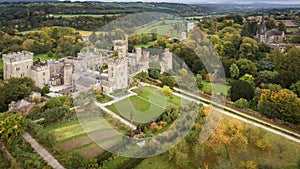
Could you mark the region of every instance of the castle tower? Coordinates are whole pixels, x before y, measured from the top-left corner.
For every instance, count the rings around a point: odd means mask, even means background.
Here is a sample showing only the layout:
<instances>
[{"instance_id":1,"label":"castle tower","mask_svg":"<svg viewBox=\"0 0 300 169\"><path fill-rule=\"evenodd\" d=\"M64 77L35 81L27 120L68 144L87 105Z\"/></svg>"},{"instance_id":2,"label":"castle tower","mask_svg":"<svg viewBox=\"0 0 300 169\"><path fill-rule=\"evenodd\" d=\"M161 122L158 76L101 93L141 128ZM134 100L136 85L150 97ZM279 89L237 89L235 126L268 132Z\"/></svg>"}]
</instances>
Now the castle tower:
<instances>
[{"instance_id":1,"label":"castle tower","mask_svg":"<svg viewBox=\"0 0 300 169\"><path fill-rule=\"evenodd\" d=\"M170 50L167 48L166 48L164 53L163 54L162 60L161 63L161 70L162 74L164 72L166 72L173 69L172 64L172 53L168 51Z\"/></svg>"},{"instance_id":2,"label":"castle tower","mask_svg":"<svg viewBox=\"0 0 300 169\"><path fill-rule=\"evenodd\" d=\"M31 70L30 77L35 81L36 85L36 86L41 88L48 84L49 84L50 78L50 68L47 62L45 63L40 62L36 62L32 65Z\"/></svg>"},{"instance_id":3,"label":"castle tower","mask_svg":"<svg viewBox=\"0 0 300 169\"><path fill-rule=\"evenodd\" d=\"M142 56L142 49L141 48L137 48L136 51L136 62L139 62Z\"/></svg>"},{"instance_id":4,"label":"castle tower","mask_svg":"<svg viewBox=\"0 0 300 169\"><path fill-rule=\"evenodd\" d=\"M128 41L126 40L115 40L114 42L113 40L114 47L114 51L117 51L118 53L118 58L125 58L127 53L128 47Z\"/></svg>"},{"instance_id":5,"label":"castle tower","mask_svg":"<svg viewBox=\"0 0 300 169\"><path fill-rule=\"evenodd\" d=\"M3 71L4 69L4 79L8 79L12 77L25 77L23 76L30 77L31 69L31 68L33 64L33 58L34 54L26 51L23 51L21 52L7 54L3 54L3 58L4 66Z\"/></svg>"},{"instance_id":6,"label":"castle tower","mask_svg":"<svg viewBox=\"0 0 300 169\"><path fill-rule=\"evenodd\" d=\"M72 85L73 71L73 66L72 64L68 64L68 63L64 65L63 80L65 82L63 82L65 86L67 86Z\"/></svg>"},{"instance_id":7,"label":"castle tower","mask_svg":"<svg viewBox=\"0 0 300 169\"><path fill-rule=\"evenodd\" d=\"M119 59L112 59L108 61L108 81L109 81L111 85L112 91L118 89L123 89L128 87L128 61L126 57Z\"/></svg>"}]
</instances>

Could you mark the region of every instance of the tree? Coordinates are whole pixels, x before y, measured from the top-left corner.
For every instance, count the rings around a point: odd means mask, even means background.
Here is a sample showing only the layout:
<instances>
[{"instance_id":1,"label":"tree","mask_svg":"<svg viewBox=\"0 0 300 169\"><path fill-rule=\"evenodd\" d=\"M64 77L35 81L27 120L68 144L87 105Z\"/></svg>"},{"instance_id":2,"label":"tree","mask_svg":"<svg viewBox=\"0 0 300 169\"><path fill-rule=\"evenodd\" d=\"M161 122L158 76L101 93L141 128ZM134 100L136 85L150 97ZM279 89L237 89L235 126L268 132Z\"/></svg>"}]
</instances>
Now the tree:
<instances>
[{"instance_id":1,"label":"tree","mask_svg":"<svg viewBox=\"0 0 300 169\"><path fill-rule=\"evenodd\" d=\"M55 98L50 98L46 103L45 107L48 109L51 109L57 107L62 106L63 103L61 101L59 97L53 97Z\"/></svg>"},{"instance_id":2,"label":"tree","mask_svg":"<svg viewBox=\"0 0 300 169\"><path fill-rule=\"evenodd\" d=\"M270 30L276 28L276 24L274 18L268 18L268 20L266 22L266 26L268 30Z\"/></svg>"},{"instance_id":3,"label":"tree","mask_svg":"<svg viewBox=\"0 0 300 169\"><path fill-rule=\"evenodd\" d=\"M238 78L240 73L239 70L238 66L236 64L232 64L230 67L230 74L231 78L236 79Z\"/></svg>"},{"instance_id":4,"label":"tree","mask_svg":"<svg viewBox=\"0 0 300 169\"><path fill-rule=\"evenodd\" d=\"M242 75L247 74L255 75L257 72L257 68L255 64L250 60L246 59L239 59L236 63L240 71L241 76Z\"/></svg>"},{"instance_id":5,"label":"tree","mask_svg":"<svg viewBox=\"0 0 300 169\"><path fill-rule=\"evenodd\" d=\"M31 94L35 87L35 82L30 78L26 77L23 77L19 78L11 78L6 81L3 86L0 87L0 111L4 112L5 111L7 110L7 105L12 101L17 101L23 99Z\"/></svg>"},{"instance_id":6,"label":"tree","mask_svg":"<svg viewBox=\"0 0 300 169\"><path fill-rule=\"evenodd\" d=\"M169 159L174 161L176 165L180 166L182 168L187 168L189 159L189 144L184 140L177 144L177 146L173 148L169 151Z\"/></svg>"},{"instance_id":7,"label":"tree","mask_svg":"<svg viewBox=\"0 0 300 169\"><path fill-rule=\"evenodd\" d=\"M174 79L173 78L168 76L164 76L161 80L161 86L166 86L164 85L171 87L169 88L173 88L175 85Z\"/></svg>"},{"instance_id":8,"label":"tree","mask_svg":"<svg viewBox=\"0 0 300 169\"><path fill-rule=\"evenodd\" d=\"M48 58L49 57L53 57L53 53L54 52L50 51L48 52L47 53Z\"/></svg>"},{"instance_id":9,"label":"tree","mask_svg":"<svg viewBox=\"0 0 300 169\"><path fill-rule=\"evenodd\" d=\"M287 28L285 24L281 21L278 23L278 30L281 31L286 32Z\"/></svg>"},{"instance_id":10,"label":"tree","mask_svg":"<svg viewBox=\"0 0 300 169\"><path fill-rule=\"evenodd\" d=\"M87 160L85 159L83 155L76 151L72 152L68 155L67 165L67 168L75 168L82 169L86 168L87 164Z\"/></svg>"},{"instance_id":11,"label":"tree","mask_svg":"<svg viewBox=\"0 0 300 169\"><path fill-rule=\"evenodd\" d=\"M254 77L253 76L249 74L247 74L243 75L240 79L239 77L239 80L247 81L249 83L254 85Z\"/></svg>"},{"instance_id":12,"label":"tree","mask_svg":"<svg viewBox=\"0 0 300 169\"><path fill-rule=\"evenodd\" d=\"M50 92L50 88L48 86L44 86L41 90L41 95L44 96Z\"/></svg>"},{"instance_id":13,"label":"tree","mask_svg":"<svg viewBox=\"0 0 300 169\"><path fill-rule=\"evenodd\" d=\"M198 89L202 89L204 86L202 83L202 76L199 74L197 74L196 77L196 82Z\"/></svg>"},{"instance_id":14,"label":"tree","mask_svg":"<svg viewBox=\"0 0 300 169\"><path fill-rule=\"evenodd\" d=\"M260 98L258 102L258 107L261 113L265 115L270 118L277 118L294 124L298 124L300 121L300 98L298 98L296 94L291 91L287 89L282 89L278 91L272 91L268 89L263 89L261 93Z\"/></svg>"},{"instance_id":15,"label":"tree","mask_svg":"<svg viewBox=\"0 0 300 169\"><path fill-rule=\"evenodd\" d=\"M297 82L292 84L290 88L294 93L298 95L299 98L300 96L300 80L298 81Z\"/></svg>"},{"instance_id":16,"label":"tree","mask_svg":"<svg viewBox=\"0 0 300 169\"><path fill-rule=\"evenodd\" d=\"M239 49L240 54L240 58L245 58L253 61L259 58L256 57L258 56L257 54L259 50L259 48L258 43L254 40L248 37L244 37L242 41L242 44L240 46L240 51Z\"/></svg>"},{"instance_id":17,"label":"tree","mask_svg":"<svg viewBox=\"0 0 300 169\"><path fill-rule=\"evenodd\" d=\"M156 79L158 79L160 76L160 70L158 69L149 68L148 71L149 77Z\"/></svg>"},{"instance_id":18,"label":"tree","mask_svg":"<svg viewBox=\"0 0 300 169\"><path fill-rule=\"evenodd\" d=\"M7 145L13 143L18 136L27 129L28 125L28 123L25 118L25 116L18 114L7 113L5 114L0 114L0 139Z\"/></svg>"},{"instance_id":19,"label":"tree","mask_svg":"<svg viewBox=\"0 0 300 169\"><path fill-rule=\"evenodd\" d=\"M266 71L260 71L258 75L258 78L257 79L259 84L264 83L275 83L275 81L279 74L277 71L270 71L264 70Z\"/></svg>"},{"instance_id":20,"label":"tree","mask_svg":"<svg viewBox=\"0 0 300 169\"><path fill-rule=\"evenodd\" d=\"M234 104L236 107L244 109L249 108L250 104L249 103L246 99L242 98L240 98L240 99L234 102Z\"/></svg>"},{"instance_id":21,"label":"tree","mask_svg":"<svg viewBox=\"0 0 300 169\"><path fill-rule=\"evenodd\" d=\"M162 89L162 91L166 96L170 96L172 93L172 91L169 86L164 85Z\"/></svg>"},{"instance_id":22,"label":"tree","mask_svg":"<svg viewBox=\"0 0 300 169\"><path fill-rule=\"evenodd\" d=\"M271 58L267 57L263 58L259 61L259 63L258 69L261 71L265 70L272 71L273 71L273 70L275 67L274 63L273 65L273 60Z\"/></svg>"},{"instance_id":23,"label":"tree","mask_svg":"<svg viewBox=\"0 0 300 169\"><path fill-rule=\"evenodd\" d=\"M230 97L233 102L241 98L247 99L248 101L253 99L255 87L253 85L246 81L242 80L236 80L231 83L230 93Z\"/></svg>"}]
</instances>

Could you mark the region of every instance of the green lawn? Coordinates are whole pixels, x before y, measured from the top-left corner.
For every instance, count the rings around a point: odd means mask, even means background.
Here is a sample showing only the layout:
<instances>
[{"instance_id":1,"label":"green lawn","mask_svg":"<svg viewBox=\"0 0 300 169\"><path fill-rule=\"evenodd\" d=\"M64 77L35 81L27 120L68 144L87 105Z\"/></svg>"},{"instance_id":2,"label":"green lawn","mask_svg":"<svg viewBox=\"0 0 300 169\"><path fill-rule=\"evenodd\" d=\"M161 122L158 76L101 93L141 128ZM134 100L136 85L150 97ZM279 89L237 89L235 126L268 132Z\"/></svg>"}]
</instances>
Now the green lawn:
<instances>
[{"instance_id":1,"label":"green lawn","mask_svg":"<svg viewBox=\"0 0 300 169\"><path fill-rule=\"evenodd\" d=\"M94 32L92 31L78 30L75 31L77 31L83 36L89 36ZM39 32L42 30L34 29L33 30L20 32L19 33L24 35L27 34L38 32Z\"/></svg>"},{"instance_id":2,"label":"green lawn","mask_svg":"<svg viewBox=\"0 0 300 169\"><path fill-rule=\"evenodd\" d=\"M159 116L169 104L176 105L178 106L182 104L186 104L189 102L185 100L183 100L179 97L172 95L167 97L159 90L155 88L151 87L145 87L137 89L132 90L138 94L137 96L132 96L119 102L112 105L107 106L107 108L116 113L122 116L130 121L130 114L132 117L133 123L136 124L149 122Z\"/></svg>"},{"instance_id":3,"label":"green lawn","mask_svg":"<svg viewBox=\"0 0 300 169\"><path fill-rule=\"evenodd\" d=\"M216 84L205 81L202 81L203 86L204 85L202 89L203 90L211 91L212 89L212 85L214 85L213 90L214 88L214 93L221 93L225 94L224 92L225 90L228 94L228 92L230 88L230 86L216 83Z\"/></svg>"},{"instance_id":4,"label":"green lawn","mask_svg":"<svg viewBox=\"0 0 300 169\"><path fill-rule=\"evenodd\" d=\"M58 59L57 56L53 55L55 56L50 57L46 54L37 54L39 55L34 55L34 61L37 61L38 58L42 59L40 60L43 61L50 60L54 60Z\"/></svg>"},{"instance_id":5,"label":"green lawn","mask_svg":"<svg viewBox=\"0 0 300 169\"><path fill-rule=\"evenodd\" d=\"M131 97L123 100L119 102L109 106L107 108L120 115L127 119L130 119L130 114L132 114L132 117L135 124L144 123L148 122L159 116L163 111L164 109L156 105L145 100L140 97L136 96Z\"/></svg>"},{"instance_id":6,"label":"green lawn","mask_svg":"<svg viewBox=\"0 0 300 169\"><path fill-rule=\"evenodd\" d=\"M287 28L287 32L286 30L287 33L291 33L291 34L299 32L299 29L297 28Z\"/></svg>"},{"instance_id":7,"label":"green lawn","mask_svg":"<svg viewBox=\"0 0 300 169\"><path fill-rule=\"evenodd\" d=\"M150 43L143 45L145 44L142 44L134 45L135 48L146 48L146 49L153 45L154 45L155 42L148 42Z\"/></svg>"},{"instance_id":8,"label":"green lawn","mask_svg":"<svg viewBox=\"0 0 300 169\"><path fill-rule=\"evenodd\" d=\"M97 102L102 103L106 103L113 100L113 98L111 98L111 97L104 94L99 94L101 95L96 95L96 98Z\"/></svg>"},{"instance_id":9,"label":"green lawn","mask_svg":"<svg viewBox=\"0 0 300 169\"><path fill-rule=\"evenodd\" d=\"M3 60L4 59L0 58L0 69L3 69Z\"/></svg>"},{"instance_id":10,"label":"green lawn","mask_svg":"<svg viewBox=\"0 0 300 169\"><path fill-rule=\"evenodd\" d=\"M181 31L182 33L185 29L186 28L178 29L178 32L176 31L172 33L171 34L170 30L173 29L175 23L179 23L183 24L182 22L184 21L180 20L165 20L163 21L159 21L146 26L146 27L141 28L137 30L136 30L134 34L150 33L154 31L152 30L156 30L157 33L163 35L167 35L172 36L181 35Z\"/></svg>"},{"instance_id":11,"label":"green lawn","mask_svg":"<svg viewBox=\"0 0 300 169\"><path fill-rule=\"evenodd\" d=\"M116 15L114 16L118 16L121 14L54 14L54 18L60 18L58 17L69 18L81 16L97 17L102 17L106 15L106 16L110 17Z\"/></svg>"}]
</instances>

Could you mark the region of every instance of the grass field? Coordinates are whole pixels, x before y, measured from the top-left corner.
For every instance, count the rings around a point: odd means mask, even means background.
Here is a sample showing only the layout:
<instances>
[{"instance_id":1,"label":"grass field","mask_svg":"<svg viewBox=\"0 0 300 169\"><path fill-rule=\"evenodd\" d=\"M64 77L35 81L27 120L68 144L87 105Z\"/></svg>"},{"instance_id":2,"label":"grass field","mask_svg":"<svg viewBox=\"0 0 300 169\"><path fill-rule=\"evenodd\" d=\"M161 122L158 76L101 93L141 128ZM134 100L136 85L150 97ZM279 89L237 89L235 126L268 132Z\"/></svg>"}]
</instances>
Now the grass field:
<instances>
[{"instance_id":1,"label":"grass field","mask_svg":"<svg viewBox=\"0 0 300 169\"><path fill-rule=\"evenodd\" d=\"M183 21L181 20L166 20L162 21L159 21L146 26L142 28L136 30L134 34L149 33L153 32L155 29L157 33L161 35L168 35L173 37L173 36L175 37L179 35L181 36L181 32L182 32L186 29L184 28L178 28L177 30L171 31L174 27L175 23L179 23L183 24Z\"/></svg>"},{"instance_id":2,"label":"grass field","mask_svg":"<svg viewBox=\"0 0 300 169\"><path fill-rule=\"evenodd\" d=\"M178 106L182 104L186 104L189 102L185 100L183 100L179 97L172 95L167 97L159 90L155 88L151 87L145 87L137 89L132 90L138 94L137 96L132 96L117 103L107 106L107 108L116 113L122 116L126 119L130 121L131 116L134 124L145 123L150 121L154 119L160 115L169 104L177 105Z\"/></svg>"},{"instance_id":3,"label":"grass field","mask_svg":"<svg viewBox=\"0 0 300 169\"><path fill-rule=\"evenodd\" d=\"M228 85L225 86L221 84L214 84L206 81L202 81L203 86L204 85L202 89L203 90L211 91L212 89L212 85L215 85L213 89L214 89L214 93L221 93L225 94L224 91L225 90L226 90L228 94L229 89L230 91L230 86Z\"/></svg>"},{"instance_id":4,"label":"grass field","mask_svg":"<svg viewBox=\"0 0 300 169\"><path fill-rule=\"evenodd\" d=\"M291 34L299 32L299 28L287 28L287 31L286 32Z\"/></svg>"},{"instance_id":5,"label":"grass field","mask_svg":"<svg viewBox=\"0 0 300 169\"><path fill-rule=\"evenodd\" d=\"M58 17L69 18L81 16L98 17L102 17L105 16L105 15L109 17L114 16L118 16L121 14L54 14L54 18L60 18Z\"/></svg>"},{"instance_id":6,"label":"grass field","mask_svg":"<svg viewBox=\"0 0 300 169\"><path fill-rule=\"evenodd\" d=\"M34 61L37 61L39 57L41 60L42 61L50 60L54 60L58 59L57 56L53 55L54 56L50 57L46 54L37 54L39 55L34 55Z\"/></svg>"},{"instance_id":7,"label":"grass field","mask_svg":"<svg viewBox=\"0 0 300 169\"><path fill-rule=\"evenodd\" d=\"M145 45L141 44L136 45L133 47L138 48L146 48L146 49L153 45L155 42L149 42L149 43Z\"/></svg>"},{"instance_id":8,"label":"grass field","mask_svg":"<svg viewBox=\"0 0 300 169\"><path fill-rule=\"evenodd\" d=\"M77 31L83 36L89 36L94 32L92 31L78 30L75 31ZM24 35L27 34L38 32L42 31L41 30L33 29L34 30L19 32L19 33Z\"/></svg>"}]
</instances>

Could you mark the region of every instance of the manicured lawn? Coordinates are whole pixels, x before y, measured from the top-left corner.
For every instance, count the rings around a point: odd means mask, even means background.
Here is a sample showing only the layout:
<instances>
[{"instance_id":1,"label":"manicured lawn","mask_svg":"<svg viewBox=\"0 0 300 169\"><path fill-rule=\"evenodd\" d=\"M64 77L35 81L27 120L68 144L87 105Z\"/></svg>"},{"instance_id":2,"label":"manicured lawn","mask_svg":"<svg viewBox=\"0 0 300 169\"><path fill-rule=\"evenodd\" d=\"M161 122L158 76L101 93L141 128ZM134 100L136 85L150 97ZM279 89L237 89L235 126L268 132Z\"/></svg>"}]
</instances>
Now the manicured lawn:
<instances>
[{"instance_id":1,"label":"manicured lawn","mask_svg":"<svg viewBox=\"0 0 300 169\"><path fill-rule=\"evenodd\" d=\"M132 115L132 119L135 123L136 124L141 123L145 123L150 121L157 117L162 113L164 109L155 104L149 102L137 96L133 96L131 97L123 100L119 102L109 106L107 108L116 113L122 116L127 119L130 119L131 114Z\"/></svg>"},{"instance_id":2,"label":"manicured lawn","mask_svg":"<svg viewBox=\"0 0 300 169\"><path fill-rule=\"evenodd\" d=\"M139 95L130 97L112 105L107 106L107 108L116 113L122 116L130 121L130 115L131 113L133 123L136 124L149 122L159 116L169 104L180 106L179 105L188 103L188 101L182 99L176 96L172 95L167 97L159 90L155 88L151 87L144 87L138 89L132 90L138 94Z\"/></svg>"},{"instance_id":3,"label":"manicured lawn","mask_svg":"<svg viewBox=\"0 0 300 169\"><path fill-rule=\"evenodd\" d=\"M42 61L50 60L54 60L58 59L57 56L53 55L54 56L50 57L46 54L39 54L34 56L34 61L37 61L39 57L41 60Z\"/></svg>"},{"instance_id":4,"label":"manicured lawn","mask_svg":"<svg viewBox=\"0 0 300 169\"><path fill-rule=\"evenodd\" d=\"M154 103L157 104L162 105L160 106L165 107L167 103L168 104L173 104L178 106L182 104L186 104L187 102L187 101L182 99L179 97L172 95L168 97L167 97L159 90L155 88L151 87L144 87L140 89L138 89L132 90L135 92L140 96L145 99L149 100L149 101Z\"/></svg>"},{"instance_id":5,"label":"manicured lawn","mask_svg":"<svg viewBox=\"0 0 300 169\"><path fill-rule=\"evenodd\" d=\"M205 90L212 91L210 90L214 89L214 93L221 93L225 94L224 92L225 90L228 94L228 92L230 88L230 86L216 83L214 83L216 84L212 83L206 81L202 81L203 86L204 85L202 89L203 90ZM214 85L214 87L212 88L212 85Z\"/></svg>"}]
</instances>

